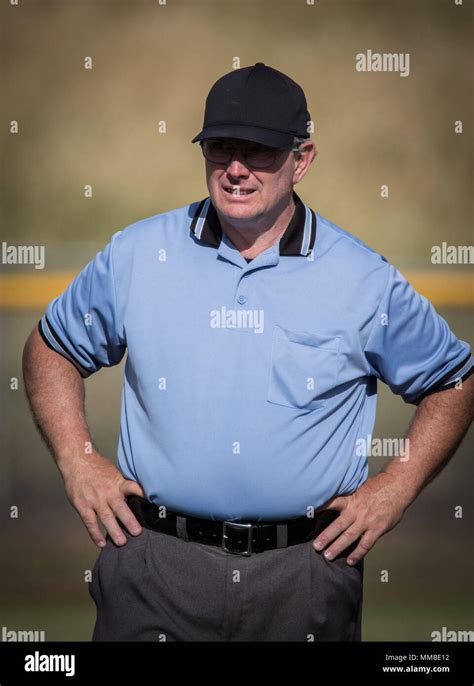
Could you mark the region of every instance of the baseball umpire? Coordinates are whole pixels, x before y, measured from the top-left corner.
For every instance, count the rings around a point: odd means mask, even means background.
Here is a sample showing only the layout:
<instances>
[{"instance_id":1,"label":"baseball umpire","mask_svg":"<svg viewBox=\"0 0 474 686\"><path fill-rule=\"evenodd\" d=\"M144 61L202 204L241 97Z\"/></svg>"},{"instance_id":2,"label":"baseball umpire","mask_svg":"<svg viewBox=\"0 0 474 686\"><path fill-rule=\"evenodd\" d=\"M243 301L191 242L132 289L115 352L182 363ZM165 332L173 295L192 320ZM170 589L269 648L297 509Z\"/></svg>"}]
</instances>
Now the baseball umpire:
<instances>
[{"instance_id":1,"label":"baseball umpire","mask_svg":"<svg viewBox=\"0 0 474 686\"><path fill-rule=\"evenodd\" d=\"M24 345L24 378L33 416L61 471L68 497L100 550L89 589L98 611L92 640L173 641L360 641L364 556L382 535L394 527L423 488L451 458L472 421L474 388L470 345L458 339L435 310L386 259L306 205L293 189L306 175L317 151L307 128L311 119L302 88L288 76L261 63L225 74L212 87L207 98L203 130L195 137L204 155L209 197L133 224L114 234L109 242L50 305ZM93 443L84 414L84 377L119 363L126 353L117 467ZM407 437L410 455L395 456L381 472L368 479L367 452L356 447L373 432L379 379L406 402L417 406Z\"/></svg>"}]
</instances>

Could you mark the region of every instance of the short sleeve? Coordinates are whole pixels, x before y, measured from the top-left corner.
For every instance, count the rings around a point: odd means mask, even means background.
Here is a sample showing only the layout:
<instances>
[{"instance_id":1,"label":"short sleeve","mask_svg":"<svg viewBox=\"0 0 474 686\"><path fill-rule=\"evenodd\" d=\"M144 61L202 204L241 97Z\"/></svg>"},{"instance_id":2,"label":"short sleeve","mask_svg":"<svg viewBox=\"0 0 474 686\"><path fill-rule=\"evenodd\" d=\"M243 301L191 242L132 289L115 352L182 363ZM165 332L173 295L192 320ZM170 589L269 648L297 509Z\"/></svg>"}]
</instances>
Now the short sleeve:
<instances>
[{"instance_id":1,"label":"short sleeve","mask_svg":"<svg viewBox=\"0 0 474 686\"><path fill-rule=\"evenodd\" d=\"M389 265L387 283L377 312L371 325L370 333L364 350L371 374L377 377L387 384L395 394L401 395L405 402L417 404L428 394L438 390L452 387L461 379L467 378L473 372L473 361L469 344L457 338L450 329L446 321L438 314L433 306L425 297L421 296L393 266Z\"/></svg>"},{"instance_id":2,"label":"short sleeve","mask_svg":"<svg viewBox=\"0 0 474 686\"><path fill-rule=\"evenodd\" d=\"M125 352L126 346L123 323L118 313L114 275L113 255L114 241L121 232L117 232L103 250L96 255L73 280L62 294L53 299L48 305L38 325L41 336L49 347L62 355L75 365L83 377L87 377L105 366L113 366L120 362Z\"/></svg>"}]
</instances>

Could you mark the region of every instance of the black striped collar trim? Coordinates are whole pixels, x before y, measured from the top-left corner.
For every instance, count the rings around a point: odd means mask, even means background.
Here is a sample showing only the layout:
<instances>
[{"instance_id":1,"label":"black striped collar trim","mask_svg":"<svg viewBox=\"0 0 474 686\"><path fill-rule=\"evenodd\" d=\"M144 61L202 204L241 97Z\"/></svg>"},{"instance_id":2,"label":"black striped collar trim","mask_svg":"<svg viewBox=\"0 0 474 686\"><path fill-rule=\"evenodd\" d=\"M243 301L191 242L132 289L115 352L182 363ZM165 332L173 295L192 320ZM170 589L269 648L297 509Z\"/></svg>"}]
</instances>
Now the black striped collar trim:
<instances>
[{"instance_id":1,"label":"black striped collar trim","mask_svg":"<svg viewBox=\"0 0 474 686\"><path fill-rule=\"evenodd\" d=\"M280 255L291 256L306 256L312 251L316 236L317 224L315 212L303 203L297 194L293 190L293 196L295 204L295 211L279 243ZM198 240L209 244L218 247L222 237L222 230L218 216L210 197L207 197L199 203L191 223L191 231Z\"/></svg>"}]
</instances>

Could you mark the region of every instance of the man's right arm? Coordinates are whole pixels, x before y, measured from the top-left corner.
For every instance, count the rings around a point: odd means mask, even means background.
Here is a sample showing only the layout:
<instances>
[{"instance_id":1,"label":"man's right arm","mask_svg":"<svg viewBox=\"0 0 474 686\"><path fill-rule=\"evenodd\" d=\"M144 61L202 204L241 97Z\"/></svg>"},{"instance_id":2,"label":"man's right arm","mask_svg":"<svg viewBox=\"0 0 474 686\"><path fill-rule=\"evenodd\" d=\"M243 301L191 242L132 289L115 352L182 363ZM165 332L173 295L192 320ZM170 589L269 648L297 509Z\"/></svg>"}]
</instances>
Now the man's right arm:
<instances>
[{"instance_id":1,"label":"man's right arm","mask_svg":"<svg viewBox=\"0 0 474 686\"><path fill-rule=\"evenodd\" d=\"M106 543L99 525L99 519L116 545L124 545L127 540L117 520L117 516L132 535L141 534L140 525L126 503L125 497L130 494L145 495L137 482L125 479L119 469L108 459L99 453L94 447L85 416L84 401L85 397L84 380L74 365L61 355L48 347L35 327L25 345L23 353L23 373L26 392L35 423L53 456L63 478L68 498L81 517L94 543L102 548Z\"/></svg>"}]
</instances>

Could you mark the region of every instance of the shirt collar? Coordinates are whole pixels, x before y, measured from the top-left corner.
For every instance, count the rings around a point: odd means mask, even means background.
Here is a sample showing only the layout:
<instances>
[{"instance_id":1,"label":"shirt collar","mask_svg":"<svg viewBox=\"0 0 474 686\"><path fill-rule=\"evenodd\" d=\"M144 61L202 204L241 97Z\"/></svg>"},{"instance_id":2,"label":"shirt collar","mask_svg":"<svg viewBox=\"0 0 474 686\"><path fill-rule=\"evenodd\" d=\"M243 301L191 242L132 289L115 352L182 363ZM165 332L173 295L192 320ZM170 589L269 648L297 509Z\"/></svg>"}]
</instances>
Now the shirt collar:
<instances>
[{"instance_id":1,"label":"shirt collar","mask_svg":"<svg viewBox=\"0 0 474 686\"><path fill-rule=\"evenodd\" d=\"M293 190L293 197L295 204L295 210L289 223L279 242L279 254L287 256L307 256L313 248L316 236L317 221L315 213L303 203L297 194ZM223 233L217 213L211 199L207 197L199 203L191 223L191 231L198 240L216 247L220 245Z\"/></svg>"}]
</instances>

